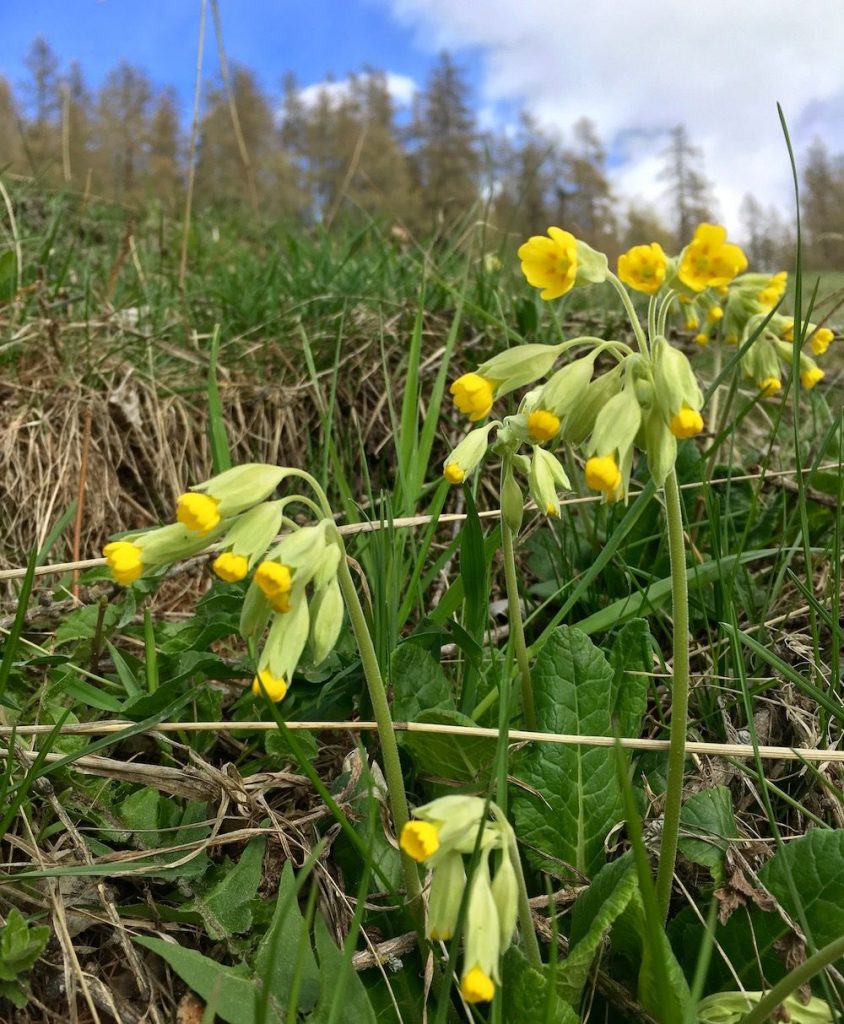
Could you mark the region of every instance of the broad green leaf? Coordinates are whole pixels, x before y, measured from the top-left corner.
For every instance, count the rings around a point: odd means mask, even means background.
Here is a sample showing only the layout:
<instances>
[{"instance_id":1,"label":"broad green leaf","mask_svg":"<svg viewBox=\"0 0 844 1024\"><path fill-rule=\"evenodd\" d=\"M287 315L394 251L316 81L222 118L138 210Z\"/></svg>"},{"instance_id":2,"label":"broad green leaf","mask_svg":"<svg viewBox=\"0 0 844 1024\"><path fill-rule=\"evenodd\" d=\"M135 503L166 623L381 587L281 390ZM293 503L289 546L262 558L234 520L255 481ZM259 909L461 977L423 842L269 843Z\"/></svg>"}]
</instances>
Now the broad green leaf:
<instances>
[{"instance_id":1,"label":"broad green leaf","mask_svg":"<svg viewBox=\"0 0 844 1024\"><path fill-rule=\"evenodd\" d=\"M265 841L264 837L256 837L249 841L236 864L227 860L217 874L222 876L219 881L194 899L186 908L196 910L202 917L209 935L213 938L221 939L248 931L252 923L252 914L249 904L255 897L261 881L261 870Z\"/></svg>"},{"instance_id":2,"label":"broad green leaf","mask_svg":"<svg viewBox=\"0 0 844 1024\"><path fill-rule=\"evenodd\" d=\"M159 832L160 822L160 808L161 796L157 790L150 788L139 788L119 805L118 812L119 818L125 823L127 830L141 832L139 838L144 846L154 848L159 845L162 837Z\"/></svg>"},{"instance_id":3,"label":"broad green leaf","mask_svg":"<svg viewBox=\"0 0 844 1024\"><path fill-rule=\"evenodd\" d=\"M536 744L525 754L517 775L530 789L515 789L512 804L519 836L535 866L558 875L566 864L586 875L597 873L603 862L603 842L609 830L623 818L614 749L569 745ZM613 670L600 650L579 630L561 626L550 635L534 665L533 681L539 731L587 735L612 735Z\"/></svg>"},{"instance_id":4,"label":"broad green leaf","mask_svg":"<svg viewBox=\"0 0 844 1024\"><path fill-rule=\"evenodd\" d=\"M5 925L0 932L0 980L11 982L20 974L29 970L43 951L49 940L51 930L47 925L28 926L24 917L17 908L13 907L8 914Z\"/></svg>"},{"instance_id":5,"label":"broad green leaf","mask_svg":"<svg viewBox=\"0 0 844 1024\"><path fill-rule=\"evenodd\" d=\"M642 619L634 619L623 627L615 638L609 658L613 671L613 714L618 724L619 735L635 737L640 734L642 719L646 709L649 682L648 675L652 668L651 634L647 622Z\"/></svg>"},{"instance_id":6,"label":"broad green leaf","mask_svg":"<svg viewBox=\"0 0 844 1024\"><path fill-rule=\"evenodd\" d=\"M687 858L695 863L709 868L716 883L721 883L724 875L724 857L730 840L739 838L733 811L730 791L722 785L696 793L686 801L681 810L681 837L679 842L680 850Z\"/></svg>"},{"instance_id":7,"label":"broad green leaf","mask_svg":"<svg viewBox=\"0 0 844 1024\"><path fill-rule=\"evenodd\" d=\"M328 1024L338 986L342 986L339 1008L339 1013L335 1012L333 1024L378 1024L364 985L350 963L343 970L343 951L336 946L321 916L316 916L314 931L320 978L325 982L321 988L319 1001L313 1013L307 1018L308 1024Z\"/></svg>"},{"instance_id":8,"label":"broad green leaf","mask_svg":"<svg viewBox=\"0 0 844 1024\"><path fill-rule=\"evenodd\" d=\"M759 880L793 920L799 921L798 909L793 900L787 878L789 868L814 944L820 948L844 933L844 830L812 829L805 835L790 842L777 852L758 872ZM735 988L734 971L749 990L757 990L774 983L786 974L786 969L777 946L791 937L791 931L779 913L760 909L752 900L736 909L725 925L716 928L716 941L733 966L730 971L716 947L707 978L706 992ZM670 928L672 941L687 970L693 969L703 932L702 924L689 912L683 911Z\"/></svg>"},{"instance_id":9,"label":"broad green leaf","mask_svg":"<svg viewBox=\"0 0 844 1024\"><path fill-rule=\"evenodd\" d=\"M441 778L457 781L473 781L483 776L487 779L490 766L495 756L496 741L491 738L429 733L406 733L404 742L420 771ZM469 717L453 710L443 709L420 713L417 718L418 722L469 727L475 727L476 723Z\"/></svg>"},{"instance_id":10,"label":"broad green leaf","mask_svg":"<svg viewBox=\"0 0 844 1024\"><path fill-rule=\"evenodd\" d=\"M291 863L287 861L282 872L272 921L257 950L254 965L256 975L266 986L283 1013L286 1009L291 986L299 963L300 981L298 1008L302 1013L312 1009L316 1002L320 991L320 974L312 951L306 925L298 904L296 882Z\"/></svg>"},{"instance_id":11,"label":"broad green leaf","mask_svg":"<svg viewBox=\"0 0 844 1024\"><path fill-rule=\"evenodd\" d=\"M402 644L394 651L391 660L391 675L393 690L393 714L396 721L416 721L422 712L435 709L455 710L450 683L438 663L429 652L410 641Z\"/></svg>"},{"instance_id":12,"label":"broad green leaf","mask_svg":"<svg viewBox=\"0 0 844 1024\"><path fill-rule=\"evenodd\" d=\"M0 998L5 999L12 1003L17 1009L24 1009L28 1003L28 997L19 984L14 981L6 981L0 980Z\"/></svg>"},{"instance_id":13,"label":"broad green leaf","mask_svg":"<svg viewBox=\"0 0 844 1024\"><path fill-rule=\"evenodd\" d=\"M216 1016L229 1024L253 1024L256 1020L256 1004L257 988L254 981L244 976L245 967L236 968L225 966L203 955L195 950L156 938L143 936L134 938L136 942L160 956L190 988L211 1006Z\"/></svg>"},{"instance_id":14,"label":"broad green leaf","mask_svg":"<svg viewBox=\"0 0 844 1024\"><path fill-rule=\"evenodd\" d=\"M572 1008L550 987L546 968L541 971L532 967L517 947L510 947L504 957L501 993L504 1001L504 1021L508 1024L571 1024L578 1024L579 1018Z\"/></svg>"},{"instance_id":15,"label":"broad green leaf","mask_svg":"<svg viewBox=\"0 0 844 1024\"><path fill-rule=\"evenodd\" d=\"M621 858L604 866L598 873L589 888L578 897L573 908L569 954L558 966L557 988L561 996L570 1004L577 1005L594 959L613 923L627 907L637 889L637 876L631 857L628 853Z\"/></svg>"}]
</instances>

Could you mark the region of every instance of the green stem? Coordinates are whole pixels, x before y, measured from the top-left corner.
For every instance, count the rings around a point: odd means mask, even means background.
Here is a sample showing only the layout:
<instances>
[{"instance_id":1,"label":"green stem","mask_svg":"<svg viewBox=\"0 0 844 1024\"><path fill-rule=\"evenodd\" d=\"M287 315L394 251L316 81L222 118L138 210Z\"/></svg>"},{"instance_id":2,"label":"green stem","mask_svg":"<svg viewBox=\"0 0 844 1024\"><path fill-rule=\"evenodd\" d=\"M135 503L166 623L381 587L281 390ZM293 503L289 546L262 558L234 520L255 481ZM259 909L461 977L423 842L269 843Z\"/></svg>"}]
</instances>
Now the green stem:
<instances>
[{"instance_id":1,"label":"green stem","mask_svg":"<svg viewBox=\"0 0 844 1024\"><path fill-rule=\"evenodd\" d=\"M672 588L673 642L673 676L671 718L667 783L663 829L656 883L657 901L663 922L667 919L677 852L683 785L689 694L689 641L688 596L681 502L676 472L673 468L666 480L664 488Z\"/></svg>"},{"instance_id":2,"label":"green stem","mask_svg":"<svg viewBox=\"0 0 844 1024\"><path fill-rule=\"evenodd\" d=\"M826 967L844 955L844 935L834 940L819 950L781 979L756 1005L742 1020L741 1024L764 1024L783 1001Z\"/></svg>"},{"instance_id":3,"label":"green stem","mask_svg":"<svg viewBox=\"0 0 844 1024\"><path fill-rule=\"evenodd\" d=\"M337 577L349 615L362 663L380 741L384 772L395 829L398 836L409 819L409 811L396 738L385 687L369 629L347 562L342 537L335 527L335 541L342 552L337 572ZM402 851L401 859L408 899L414 905L415 916L421 916L421 885L416 863Z\"/></svg>"},{"instance_id":4,"label":"green stem","mask_svg":"<svg viewBox=\"0 0 844 1024\"><path fill-rule=\"evenodd\" d=\"M525 639L519 596L515 562L513 533L503 516L501 522L503 556L508 606L508 615L511 637L521 680L522 704L527 730L535 731L537 727L529 660Z\"/></svg>"},{"instance_id":5,"label":"green stem","mask_svg":"<svg viewBox=\"0 0 844 1024\"><path fill-rule=\"evenodd\" d=\"M656 332L657 336L665 336L668 312L673 301L676 297L678 293L670 290L661 301L656 320Z\"/></svg>"},{"instance_id":6,"label":"green stem","mask_svg":"<svg viewBox=\"0 0 844 1024\"><path fill-rule=\"evenodd\" d=\"M635 309L626 288L617 276L608 270L607 278L619 295L625 308L639 346L640 352L647 357L649 353L648 342Z\"/></svg>"},{"instance_id":7,"label":"green stem","mask_svg":"<svg viewBox=\"0 0 844 1024\"><path fill-rule=\"evenodd\" d=\"M510 859L515 871L519 887L518 906L519 930L529 964L538 970L542 969L542 961L540 949L534 928L529 900L515 832L510 828L508 832L509 849Z\"/></svg>"}]
</instances>

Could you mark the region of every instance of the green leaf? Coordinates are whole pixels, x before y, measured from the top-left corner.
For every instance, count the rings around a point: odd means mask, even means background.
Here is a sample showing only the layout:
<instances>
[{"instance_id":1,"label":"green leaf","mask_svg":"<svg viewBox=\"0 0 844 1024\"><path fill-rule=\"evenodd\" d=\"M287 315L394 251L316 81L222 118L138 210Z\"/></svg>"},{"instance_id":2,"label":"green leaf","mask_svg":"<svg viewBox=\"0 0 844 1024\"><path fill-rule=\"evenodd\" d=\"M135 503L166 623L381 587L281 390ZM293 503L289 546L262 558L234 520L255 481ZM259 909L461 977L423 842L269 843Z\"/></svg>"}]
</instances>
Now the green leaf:
<instances>
[{"instance_id":1,"label":"green leaf","mask_svg":"<svg viewBox=\"0 0 844 1024\"><path fill-rule=\"evenodd\" d=\"M11 982L15 980L17 975L29 970L47 945L51 932L50 928L45 925L29 927L20 911L13 907L9 912L5 925L0 932L0 980Z\"/></svg>"},{"instance_id":2,"label":"green leaf","mask_svg":"<svg viewBox=\"0 0 844 1024\"><path fill-rule=\"evenodd\" d=\"M364 985L350 964L344 968L342 951L335 945L322 918L317 915L314 930L320 977L327 983L322 985L319 1001L313 1013L307 1018L308 1024L328 1024L338 985L342 985L339 1013L334 1014L333 1024L378 1024Z\"/></svg>"},{"instance_id":3,"label":"green leaf","mask_svg":"<svg viewBox=\"0 0 844 1024\"><path fill-rule=\"evenodd\" d=\"M519 834L535 867L558 874L565 863L581 873L591 875L599 870L603 862L603 842L609 830L623 818L614 749L538 743L525 754L517 775L531 789L515 791L512 803ZM533 679L539 731L587 735L612 736L613 670L600 650L579 630L561 626L550 635L534 665Z\"/></svg>"},{"instance_id":4,"label":"green leaf","mask_svg":"<svg viewBox=\"0 0 844 1024\"><path fill-rule=\"evenodd\" d=\"M715 882L720 883L724 876L724 858L730 840L739 838L729 789L721 785L696 793L686 801L681 810L681 837L679 843L680 850L692 862L709 868Z\"/></svg>"},{"instance_id":5,"label":"green leaf","mask_svg":"<svg viewBox=\"0 0 844 1024\"><path fill-rule=\"evenodd\" d=\"M161 837L159 833L160 821L160 803L162 798L158 791L151 788L139 788L121 803L118 809L118 814L128 830L141 832L140 839L144 846L154 848L160 845Z\"/></svg>"},{"instance_id":6,"label":"green leaf","mask_svg":"<svg viewBox=\"0 0 844 1024\"><path fill-rule=\"evenodd\" d=\"M429 652L410 641L402 644L394 651L391 660L391 675L393 690L393 714L396 721L416 721L422 712L435 709L455 710L450 683L438 663Z\"/></svg>"},{"instance_id":7,"label":"green leaf","mask_svg":"<svg viewBox=\"0 0 844 1024\"><path fill-rule=\"evenodd\" d=\"M441 778L457 781L473 781L482 776L488 777L488 772L495 755L496 741L491 738L429 733L406 733L404 742L420 771ZM418 722L469 727L476 727L474 720L457 711L442 709L420 713L417 718Z\"/></svg>"},{"instance_id":8,"label":"green leaf","mask_svg":"<svg viewBox=\"0 0 844 1024\"><path fill-rule=\"evenodd\" d=\"M813 829L783 847L759 870L758 879L792 919L799 921L798 909L792 897L786 874L789 868L814 944L820 948L844 933L844 829ZM778 912L763 910L753 903L736 910L725 924L716 929L716 941L732 965L732 972L718 953L713 956L705 990L711 992L735 987L734 971L748 990L760 990L779 980L787 971L775 946L792 935L791 931ZM675 946L688 971L693 968L703 935L703 927L693 915L683 911L669 929Z\"/></svg>"},{"instance_id":9,"label":"green leaf","mask_svg":"<svg viewBox=\"0 0 844 1024\"><path fill-rule=\"evenodd\" d=\"M196 910L202 917L208 933L212 938L221 939L248 931L252 923L252 914L249 904L255 897L261 881L261 870L265 841L264 837L257 837L250 840L236 864L227 860L222 869L222 878L203 894L197 896L186 908Z\"/></svg>"},{"instance_id":10,"label":"green leaf","mask_svg":"<svg viewBox=\"0 0 844 1024\"><path fill-rule=\"evenodd\" d=\"M145 936L134 938L137 943L154 952L167 962L183 981L209 1005L217 1016L230 1024L253 1024L256 1020L256 1004L257 988L254 981L243 976L244 968L224 966L192 949L159 939Z\"/></svg>"},{"instance_id":11,"label":"green leaf","mask_svg":"<svg viewBox=\"0 0 844 1024\"><path fill-rule=\"evenodd\" d=\"M17 281L17 262L15 253L11 248L0 254L0 302L10 302L15 296Z\"/></svg>"},{"instance_id":12,"label":"green leaf","mask_svg":"<svg viewBox=\"0 0 844 1024\"><path fill-rule=\"evenodd\" d=\"M651 635L647 622L643 619L634 619L623 627L615 638L609 658L613 671L613 713L618 724L618 731L621 736L639 736L641 724L646 708L649 684L648 674L653 669Z\"/></svg>"},{"instance_id":13,"label":"green leaf","mask_svg":"<svg viewBox=\"0 0 844 1024\"><path fill-rule=\"evenodd\" d=\"M17 982L0 980L0 998L6 999L19 1009L24 1009L29 1001L25 992Z\"/></svg>"},{"instance_id":14,"label":"green leaf","mask_svg":"<svg viewBox=\"0 0 844 1024\"><path fill-rule=\"evenodd\" d=\"M579 1018L570 1006L550 987L547 968L540 971L531 966L518 948L511 946L504 956L501 993L504 1001L504 1022L511 1024L578 1024Z\"/></svg>"},{"instance_id":15,"label":"green leaf","mask_svg":"<svg viewBox=\"0 0 844 1024\"><path fill-rule=\"evenodd\" d=\"M276 1001L281 1013L285 1012L291 986L297 970L297 958L299 962L300 982L298 1008L302 1013L312 1009L316 1002L320 991L320 975L311 947L305 921L299 909L296 882L291 863L287 860L282 871L273 918L269 928L259 943L254 964L256 974L269 989L270 994Z\"/></svg>"},{"instance_id":16,"label":"green leaf","mask_svg":"<svg viewBox=\"0 0 844 1024\"><path fill-rule=\"evenodd\" d=\"M99 604L89 604L75 610L65 616L56 630L55 637L55 643L56 647L68 642L82 640L88 640L94 637L101 612ZM111 603L106 606L103 616L101 627L103 635L107 637L115 627L120 615L120 605L116 603Z\"/></svg>"},{"instance_id":17,"label":"green leaf","mask_svg":"<svg viewBox=\"0 0 844 1024\"><path fill-rule=\"evenodd\" d=\"M638 887L636 872L630 855L626 854L621 858L608 864L601 869L588 889L577 898L572 911L572 927L568 957L558 966L557 987L560 994L569 1004L576 1005L579 1001L592 964L605 936L614 922L627 907Z\"/></svg>"}]
</instances>

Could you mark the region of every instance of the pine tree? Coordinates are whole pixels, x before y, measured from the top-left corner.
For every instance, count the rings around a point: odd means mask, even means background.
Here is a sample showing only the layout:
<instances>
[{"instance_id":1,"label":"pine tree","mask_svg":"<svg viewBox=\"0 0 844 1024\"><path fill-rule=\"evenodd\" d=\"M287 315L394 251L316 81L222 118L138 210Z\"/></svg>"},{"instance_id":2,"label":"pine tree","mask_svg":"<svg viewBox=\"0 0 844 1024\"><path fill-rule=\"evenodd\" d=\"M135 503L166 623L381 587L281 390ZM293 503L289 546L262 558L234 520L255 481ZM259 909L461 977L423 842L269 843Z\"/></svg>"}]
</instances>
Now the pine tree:
<instances>
[{"instance_id":1,"label":"pine tree","mask_svg":"<svg viewBox=\"0 0 844 1024\"><path fill-rule=\"evenodd\" d=\"M504 135L494 141L492 148L495 164L498 169L494 207L496 221L504 231L515 234L521 238L541 232L552 222L555 203L555 169L560 159L559 143L543 132L531 114L520 112L518 133L512 142Z\"/></svg>"},{"instance_id":2,"label":"pine tree","mask_svg":"<svg viewBox=\"0 0 844 1024\"><path fill-rule=\"evenodd\" d=\"M59 61L53 50L42 36L37 36L24 62L32 78L24 84L24 90L29 99L28 106L29 115L24 140L27 158L33 173L42 174L46 171L52 176L56 175L60 167L60 156L61 146L59 125L61 106L60 84L58 75Z\"/></svg>"},{"instance_id":3,"label":"pine tree","mask_svg":"<svg viewBox=\"0 0 844 1024\"><path fill-rule=\"evenodd\" d=\"M606 153L597 133L596 125L589 118L580 118L573 127L573 143L564 150L562 179L558 186L559 223L578 237L604 252L617 245L613 195L606 173Z\"/></svg>"},{"instance_id":4,"label":"pine tree","mask_svg":"<svg viewBox=\"0 0 844 1024\"><path fill-rule=\"evenodd\" d=\"M623 252L633 246L657 242L670 252L673 248L674 244L673 233L664 223L657 210L653 207L645 205L633 204L628 207L625 217L626 222L620 236L621 248Z\"/></svg>"},{"instance_id":5,"label":"pine tree","mask_svg":"<svg viewBox=\"0 0 844 1024\"><path fill-rule=\"evenodd\" d=\"M477 178L479 167L479 158L476 143L476 123L469 104L469 90L461 72L447 53L443 53L432 72L424 93L416 98L410 132L412 173L420 195L421 228L427 231L436 230L444 220L461 218L478 198Z\"/></svg>"},{"instance_id":6,"label":"pine tree","mask_svg":"<svg viewBox=\"0 0 844 1024\"><path fill-rule=\"evenodd\" d=\"M670 199L674 215L675 247L682 248L689 241L696 226L700 223L712 219L711 208L711 187L702 169L703 150L691 143L685 126L681 124L671 128L669 144L662 155L666 165L658 177L668 182L667 193Z\"/></svg>"},{"instance_id":7,"label":"pine tree","mask_svg":"<svg viewBox=\"0 0 844 1024\"><path fill-rule=\"evenodd\" d=\"M803 173L802 211L807 245L807 261L809 265L821 269L839 268L844 260L844 168L840 157L837 161L831 158L825 144L819 139L815 139L807 152Z\"/></svg>"},{"instance_id":8,"label":"pine tree","mask_svg":"<svg viewBox=\"0 0 844 1024\"><path fill-rule=\"evenodd\" d=\"M181 165L181 136L177 104L174 90L170 88L160 92L156 98L150 121L149 152L149 191L169 212L174 212L181 196L183 184Z\"/></svg>"},{"instance_id":9,"label":"pine tree","mask_svg":"<svg viewBox=\"0 0 844 1024\"><path fill-rule=\"evenodd\" d=\"M25 169L21 136L21 127L20 116L15 99L10 86L6 79L0 76L0 173L10 170L20 172Z\"/></svg>"},{"instance_id":10,"label":"pine tree","mask_svg":"<svg viewBox=\"0 0 844 1024\"><path fill-rule=\"evenodd\" d=\"M149 136L149 114L153 88L145 71L124 61L109 73L98 95L96 120L97 162L104 186L109 193L124 201L132 200L144 191L148 174Z\"/></svg>"},{"instance_id":11,"label":"pine tree","mask_svg":"<svg viewBox=\"0 0 844 1024\"><path fill-rule=\"evenodd\" d=\"M92 148L92 97L85 84L81 66L74 60L61 84L62 100L62 157L63 175L66 181L72 181L78 188L85 188L89 175L93 171L94 163Z\"/></svg>"}]
</instances>

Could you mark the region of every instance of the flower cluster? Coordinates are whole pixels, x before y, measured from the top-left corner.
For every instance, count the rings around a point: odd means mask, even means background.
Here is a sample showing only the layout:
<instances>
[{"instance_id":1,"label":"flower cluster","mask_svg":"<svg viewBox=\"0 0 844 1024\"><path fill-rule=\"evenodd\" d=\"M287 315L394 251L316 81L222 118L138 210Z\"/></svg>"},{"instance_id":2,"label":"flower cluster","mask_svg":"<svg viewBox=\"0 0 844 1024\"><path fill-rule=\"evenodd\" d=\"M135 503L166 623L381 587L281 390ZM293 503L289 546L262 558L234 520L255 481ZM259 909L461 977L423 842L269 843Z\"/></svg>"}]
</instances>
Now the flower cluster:
<instances>
[{"instance_id":1,"label":"flower cluster","mask_svg":"<svg viewBox=\"0 0 844 1024\"><path fill-rule=\"evenodd\" d=\"M587 485L609 501L626 499L636 449L645 453L654 482L661 487L675 464L678 441L696 436L704 430L703 396L687 356L667 340L667 315L675 301L702 346L716 331L740 344L757 331L758 339L743 356L743 372L768 394L780 388L780 367L794 360L790 319L770 314L784 293L788 275L746 274L747 259L739 247L727 241L725 228L702 223L679 255L671 258L657 242L635 246L619 257L617 277L608 269L606 258L558 227L549 228L547 237L534 236L519 249L523 273L544 299L555 299L577 287L608 282L621 295L638 343L635 349L621 341L580 336L557 345L524 344L497 355L456 380L450 388L455 404L474 424L487 418L498 399L519 387L535 385L522 399L517 415L476 426L445 459L443 474L448 483L461 484L481 463L489 450L504 460L501 503L503 517L517 529L521 513L521 494L512 471L522 469L535 502L547 515L560 515L559 492L569 486L565 472L551 449L562 440L582 447L585 458L584 474ZM813 387L824 375L808 353L800 353L799 376L804 387ZM820 356L832 341L832 331L808 324L807 349ZM641 325L626 288L650 296L646 332ZM560 356L575 349L577 357L554 370ZM533 446L530 458L519 453L523 443Z\"/></svg>"},{"instance_id":2,"label":"flower cluster","mask_svg":"<svg viewBox=\"0 0 844 1024\"><path fill-rule=\"evenodd\" d=\"M515 844L511 826L495 803L488 806L495 820L487 820L485 801L477 797L456 795L439 798L417 809L413 820L405 824L400 839L401 850L417 861L431 868L426 933L430 939L446 941L454 935L467 881L464 859L478 848L479 858L469 884L464 927L464 961L460 989L465 1000L472 1003L492 1000L499 980L499 959L511 943L518 913L518 880L513 860ZM490 871L490 859L494 856L499 860L493 877Z\"/></svg>"},{"instance_id":3,"label":"flower cluster","mask_svg":"<svg viewBox=\"0 0 844 1024\"><path fill-rule=\"evenodd\" d=\"M794 319L773 311L784 297L789 276L784 271L771 275L751 273L738 275L728 286L720 288L716 296L706 295L695 305L705 309L705 326L694 338L702 347L717 339L743 349L741 364L743 376L767 397L772 397L781 390L783 373L794 364ZM825 376L813 357L824 356L835 336L830 328L807 322L804 326L804 345L799 357L798 376L803 387L810 390Z\"/></svg>"},{"instance_id":4,"label":"flower cluster","mask_svg":"<svg viewBox=\"0 0 844 1024\"><path fill-rule=\"evenodd\" d=\"M333 521L326 518L311 526L300 526L285 517L285 506L303 499L297 494L278 500L268 500L289 471L265 464L247 464L226 471L184 493L177 499L176 522L153 530L129 535L106 545L102 552L115 581L127 587L147 572L208 550L214 553L213 570L221 580L231 583L242 581L254 570L243 604L240 627L244 639L258 641L269 628L252 685L252 694L280 702L307 645L315 665L324 660L336 644L343 623L344 605L336 575L341 555ZM291 530L279 544L271 546L284 525Z\"/></svg>"}]
</instances>

